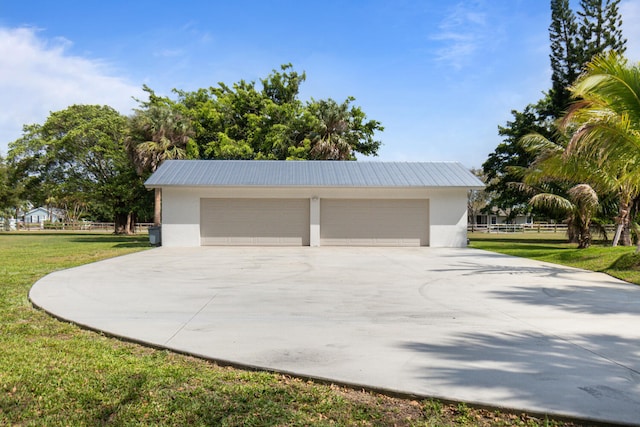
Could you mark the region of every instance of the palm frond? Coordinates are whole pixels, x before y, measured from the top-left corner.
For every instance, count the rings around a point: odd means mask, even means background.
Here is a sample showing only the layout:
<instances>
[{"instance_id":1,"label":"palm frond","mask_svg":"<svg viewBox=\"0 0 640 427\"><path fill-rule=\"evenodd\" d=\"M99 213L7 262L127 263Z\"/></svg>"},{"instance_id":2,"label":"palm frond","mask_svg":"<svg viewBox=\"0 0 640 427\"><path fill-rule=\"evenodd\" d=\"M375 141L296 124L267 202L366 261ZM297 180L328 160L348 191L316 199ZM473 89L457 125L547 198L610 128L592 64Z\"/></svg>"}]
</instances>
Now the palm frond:
<instances>
[{"instance_id":1,"label":"palm frond","mask_svg":"<svg viewBox=\"0 0 640 427\"><path fill-rule=\"evenodd\" d=\"M628 116L608 116L588 121L581 126L573 135L567 147L567 153L575 153L579 155L584 155L600 161L605 161L611 159L618 161L625 160L629 161L640 156L640 134L631 130Z\"/></svg>"},{"instance_id":2,"label":"palm frond","mask_svg":"<svg viewBox=\"0 0 640 427\"><path fill-rule=\"evenodd\" d=\"M527 194L535 195L539 190L535 187L531 185L529 185L523 182L510 182L506 185L510 188L512 188L520 192Z\"/></svg>"},{"instance_id":3,"label":"palm frond","mask_svg":"<svg viewBox=\"0 0 640 427\"><path fill-rule=\"evenodd\" d=\"M589 212L594 212L597 207L599 202L597 194L591 186L587 184L579 184L568 190L569 196L574 204L578 209L583 210Z\"/></svg>"},{"instance_id":4,"label":"palm frond","mask_svg":"<svg viewBox=\"0 0 640 427\"><path fill-rule=\"evenodd\" d=\"M565 198L561 196L555 194L549 193L541 193L532 197L529 202L532 206L545 209L549 209L562 211L568 214L574 210L575 206L572 202Z\"/></svg>"},{"instance_id":5,"label":"palm frond","mask_svg":"<svg viewBox=\"0 0 640 427\"><path fill-rule=\"evenodd\" d=\"M546 152L550 151L553 152L562 152L564 147L549 139L538 133L531 133L526 135L519 140L519 144L526 150L531 153L535 153Z\"/></svg>"},{"instance_id":6,"label":"palm frond","mask_svg":"<svg viewBox=\"0 0 640 427\"><path fill-rule=\"evenodd\" d=\"M625 58L618 54L611 52L605 55L595 57L587 66L587 72L577 80L570 89L574 97L590 101L603 102L613 111L618 114L627 113L637 124L640 119L640 69L637 65L629 66Z\"/></svg>"}]
</instances>

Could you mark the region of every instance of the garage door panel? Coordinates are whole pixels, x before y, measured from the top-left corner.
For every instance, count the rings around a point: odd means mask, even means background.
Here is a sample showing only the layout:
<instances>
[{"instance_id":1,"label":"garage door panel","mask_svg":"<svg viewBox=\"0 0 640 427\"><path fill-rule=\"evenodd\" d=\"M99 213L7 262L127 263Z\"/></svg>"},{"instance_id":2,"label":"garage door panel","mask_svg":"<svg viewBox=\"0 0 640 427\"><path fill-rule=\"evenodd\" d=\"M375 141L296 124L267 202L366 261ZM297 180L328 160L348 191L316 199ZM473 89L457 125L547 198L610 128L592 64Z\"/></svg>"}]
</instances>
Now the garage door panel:
<instances>
[{"instance_id":1,"label":"garage door panel","mask_svg":"<svg viewBox=\"0 0 640 427\"><path fill-rule=\"evenodd\" d=\"M415 200L335 199L322 199L321 204L321 225L320 229L321 245L334 246L428 246L428 200Z\"/></svg>"},{"instance_id":2,"label":"garage door panel","mask_svg":"<svg viewBox=\"0 0 640 427\"><path fill-rule=\"evenodd\" d=\"M400 247L423 246L421 239L417 238L396 238L392 237L384 238L325 238L321 238L321 246L369 246L392 247Z\"/></svg>"},{"instance_id":3,"label":"garage door panel","mask_svg":"<svg viewBox=\"0 0 640 427\"><path fill-rule=\"evenodd\" d=\"M201 199L201 245L231 245L300 246L309 245L309 201L305 199Z\"/></svg>"}]
</instances>

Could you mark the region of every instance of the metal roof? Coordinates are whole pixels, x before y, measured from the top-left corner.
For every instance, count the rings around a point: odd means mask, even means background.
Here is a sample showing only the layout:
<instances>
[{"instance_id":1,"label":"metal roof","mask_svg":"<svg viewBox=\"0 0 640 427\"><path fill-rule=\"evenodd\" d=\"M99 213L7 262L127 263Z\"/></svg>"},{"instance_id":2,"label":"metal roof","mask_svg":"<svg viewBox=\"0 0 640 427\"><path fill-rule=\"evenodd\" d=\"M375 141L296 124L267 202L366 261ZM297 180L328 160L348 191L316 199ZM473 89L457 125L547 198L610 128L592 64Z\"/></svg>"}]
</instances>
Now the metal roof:
<instances>
[{"instance_id":1,"label":"metal roof","mask_svg":"<svg viewBox=\"0 0 640 427\"><path fill-rule=\"evenodd\" d=\"M299 187L452 187L481 188L485 185L466 168L457 162L372 162L350 161L279 161L237 160L166 160L144 184L149 188L173 186L184 186L191 187L210 186Z\"/></svg>"}]
</instances>

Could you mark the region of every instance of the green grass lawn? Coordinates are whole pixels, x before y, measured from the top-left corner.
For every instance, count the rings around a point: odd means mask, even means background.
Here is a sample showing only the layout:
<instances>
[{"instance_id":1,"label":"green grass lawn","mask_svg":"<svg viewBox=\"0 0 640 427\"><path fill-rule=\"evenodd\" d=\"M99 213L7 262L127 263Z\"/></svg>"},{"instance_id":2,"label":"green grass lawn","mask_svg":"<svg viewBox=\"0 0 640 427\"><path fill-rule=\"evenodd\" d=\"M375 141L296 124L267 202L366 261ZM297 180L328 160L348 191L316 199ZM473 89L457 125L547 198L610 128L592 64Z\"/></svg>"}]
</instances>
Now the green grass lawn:
<instances>
[{"instance_id":1,"label":"green grass lawn","mask_svg":"<svg viewBox=\"0 0 640 427\"><path fill-rule=\"evenodd\" d=\"M632 283L640 284L640 255L635 254L636 247L611 247L609 242L596 241L588 249L577 249L577 244L569 244L564 233L504 233L498 234L476 233L469 233L470 247L559 264L593 271L602 272Z\"/></svg>"},{"instance_id":2,"label":"green grass lawn","mask_svg":"<svg viewBox=\"0 0 640 427\"><path fill-rule=\"evenodd\" d=\"M496 426L575 425L540 420L524 415L513 415L471 408L463 404L450 405L431 400L418 402L339 387L319 384L276 374L244 371L220 366L195 358L124 342L59 321L32 307L27 297L31 285L42 276L53 271L147 249L147 236L121 237L101 234L27 233L13 234L2 233L0 237L0 425L71 425L76 426L119 425L322 426L336 425L383 426Z\"/></svg>"}]
</instances>

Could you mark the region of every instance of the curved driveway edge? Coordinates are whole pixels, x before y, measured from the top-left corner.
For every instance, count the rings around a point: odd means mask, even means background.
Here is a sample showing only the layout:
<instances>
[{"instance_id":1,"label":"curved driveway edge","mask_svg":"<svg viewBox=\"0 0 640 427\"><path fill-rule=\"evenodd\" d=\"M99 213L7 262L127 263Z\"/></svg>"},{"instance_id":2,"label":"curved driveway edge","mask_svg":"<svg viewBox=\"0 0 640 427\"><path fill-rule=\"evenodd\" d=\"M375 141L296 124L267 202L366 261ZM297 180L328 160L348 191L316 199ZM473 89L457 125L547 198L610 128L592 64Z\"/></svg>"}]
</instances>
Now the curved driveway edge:
<instances>
[{"instance_id":1,"label":"curved driveway edge","mask_svg":"<svg viewBox=\"0 0 640 427\"><path fill-rule=\"evenodd\" d=\"M206 247L185 249L159 248L52 273L36 283L28 294L34 304L62 319L149 344L222 361L424 397L434 397L526 411L637 425L640 418L640 288L598 273L471 249L413 248L303 248Z\"/></svg>"}]
</instances>

